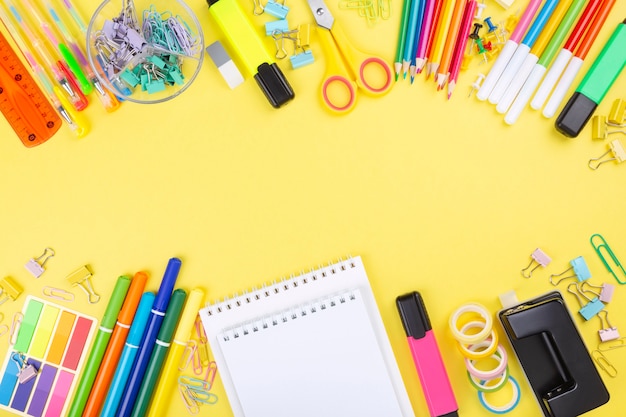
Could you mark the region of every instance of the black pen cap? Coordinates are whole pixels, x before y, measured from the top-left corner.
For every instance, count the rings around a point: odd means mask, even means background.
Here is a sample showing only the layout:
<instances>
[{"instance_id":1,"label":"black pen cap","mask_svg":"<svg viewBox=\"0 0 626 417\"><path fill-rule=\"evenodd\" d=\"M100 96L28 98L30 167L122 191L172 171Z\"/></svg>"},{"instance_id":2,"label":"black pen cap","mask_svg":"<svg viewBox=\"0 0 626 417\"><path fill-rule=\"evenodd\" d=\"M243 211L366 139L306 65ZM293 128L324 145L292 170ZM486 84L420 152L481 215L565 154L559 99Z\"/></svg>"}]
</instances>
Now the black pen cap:
<instances>
[{"instance_id":1,"label":"black pen cap","mask_svg":"<svg viewBox=\"0 0 626 417\"><path fill-rule=\"evenodd\" d=\"M557 118L555 124L557 131L566 136L572 138L577 137L593 114L597 107L597 103L592 100L583 94L575 92L571 97Z\"/></svg>"},{"instance_id":2,"label":"black pen cap","mask_svg":"<svg viewBox=\"0 0 626 417\"><path fill-rule=\"evenodd\" d=\"M418 339L423 338L427 331L431 330L432 327L421 295L416 291L398 297L397 296L396 303L405 331L406 335Z\"/></svg>"},{"instance_id":3,"label":"black pen cap","mask_svg":"<svg viewBox=\"0 0 626 417\"><path fill-rule=\"evenodd\" d=\"M294 98L295 96L294 92L284 75L276 63L271 64L263 63L257 69L257 73L254 77L258 84L273 107L278 108Z\"/></svg>"}]
</instances>

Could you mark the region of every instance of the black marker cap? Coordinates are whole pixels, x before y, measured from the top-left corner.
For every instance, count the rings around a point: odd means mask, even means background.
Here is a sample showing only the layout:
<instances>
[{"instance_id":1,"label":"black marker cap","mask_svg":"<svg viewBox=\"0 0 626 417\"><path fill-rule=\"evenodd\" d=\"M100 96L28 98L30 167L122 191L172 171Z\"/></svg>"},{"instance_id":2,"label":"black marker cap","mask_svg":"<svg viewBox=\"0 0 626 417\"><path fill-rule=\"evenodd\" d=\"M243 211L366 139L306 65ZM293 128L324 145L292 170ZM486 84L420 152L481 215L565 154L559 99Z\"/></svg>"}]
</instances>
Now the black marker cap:
<instances>
[{"instance_id":1,"label":"black marker cap","mask_svg":"<svg viewBox=\"0 0 626 417\"><path fill-rule=\"evenodd\" d=\"M425 337L425 333L432 329L430 321L422 298L419 293L414 291L414 292L397 297L396 303L405 331L406 335L418 339Z\"/></svg>"},{"instance_id":2,"label":"black marker cap","mask_svg":"<svg viewBox=\"0 0 626 417\"><path fill-rule=\"evenodd\" d=\"M295 96L294 92L284 75L276 63L271 64L263 63L257 69L258 73L254 77L258 84L273 107L278 108L294 98Z\"/></svg>"},{"instance_id":3,"label":"black marker cap","mask_svg":"<svg viewBox=\"0 0 626 417\"><path fill-rule=\"evenodd\" d=\"M557 118L555 125L556 129L562 134L572 138L577 137L593 114L598 104L580 92L575 92L570 98L567 103Z\"/></svg>"}]
</instances>

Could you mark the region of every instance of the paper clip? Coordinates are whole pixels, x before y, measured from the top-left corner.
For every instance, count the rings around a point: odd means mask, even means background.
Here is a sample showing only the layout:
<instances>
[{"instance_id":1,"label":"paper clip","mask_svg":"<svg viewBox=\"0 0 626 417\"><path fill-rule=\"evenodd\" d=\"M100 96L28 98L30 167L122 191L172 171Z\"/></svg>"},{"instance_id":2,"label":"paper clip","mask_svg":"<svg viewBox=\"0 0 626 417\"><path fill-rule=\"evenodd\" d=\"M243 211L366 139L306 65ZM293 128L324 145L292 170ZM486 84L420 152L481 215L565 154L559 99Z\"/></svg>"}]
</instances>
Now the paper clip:
<instances>
[{"instance_id":1,"label":"paper clip","mask_svg":"<svg viewBox=\"0 0 626 417\"><path fill-rule=\"evenodd\" d=\"M600 342L598 345L598 350L605 352L621 348L626 347L626 337L619 337L621 338L606 341L604 342Z\"/></svg>"},{"instance_id":2,"label":"paper clip","mask_svg":"<svg viewBox=\"0 0 626 417\"><path fill-rule=\"evenodd\" d=\"M197 348L197 344L195 340L189 340L187 343L185 348L181 356L181 360L179 364L178 371L184 371L189 365L191 363L194 356Z\"/></svg>"},{"instance_id":3,"label":"paper clip","mask_svg":"<svg viewBox=\"0 0 626 417\"><path fill-rule=\"evenodd\" d=\"M586 291L592 292L597 295L602 302L609 303L612 299L615 287L612 285L604 282L601 286L590 284L589 281L583 281L581 285L581 289L585 290L585 285L591 288L595 288L600 289L600 292L598 293L590 289Z\"/></svg>"},{"instance_id":4,"label":"paper clip","mask_svg":"<svg viewBox=\"0 0 626 417\"><path fill-rule=\"evenodd\" d=\"M578 312L586 321L590 320L594 316L600 313L604 309L605 305L596 297L591 298L587 297L585 293L581 289L578 282L568 284L567 291L572 294L575 295L581 307ZM575 286L575 291L571 290L572 286ZM588 300L585 302L581 296Z\"/></svg>"},{"instance_id":5,"label":"paper clip","mask_svg":"<svg viewBox=\"0 0 626 417\"><path fill-rule=\"evenodd\" d=\"M611 378L615 378L618 374L617 370L609 361L606 357L599 349L592 351L591 355L601 369L605 371Z\"/></svg>"},{"instance_id":6,"label":"paper clip","mask_svg":"<svg viewBox=\"0 0 626 417\"><path fill-rule=\"evenodd\" d=\"M204 367L208 366L210 362L209 358L208 349L208 340L200 319L200 316L198 315L195 322L195 328L198 339L198 345L197 350L201 366Z\"/></svg>"},{"instance_id":7,"label":"paper clip","mask_svg":"<svg viewBox=\"0 0 626 417\"><path fill-rule=\"evenodd\" d=\"M23 288L11 277L8 276L0 280L0 305L10 299L15 301L23 291Z\"/></svg>"},{"instance_id":8,"label":"paper clip","mask_svg":"<svg viewBox=\"0 0 626 417\"><path fill-rule=\"evenodd\" d=\"M583 257L579 255L579 257L572 259L570 262L571 267L562 272L562 273L550 275L549 280L552 285L557 286L561 282L567 279L573 278L577 278L578 281L581 282L591 278L591 274L585 261ZM574 275L563 277L561 276L571 270L573 270ZM562 277L555 282L553 281L553 277Z\"/></svg>"},{"instance_id":9,"label":"paper clip","mask_svg":"<svg viewBox=\"0 0 626 417\"><path fill-rule=\"evenodd\" d=\"M609 130L609 128L621 127L624 125L616 125L611 123L607 121L607 117L603 115L595 115L592 119L591 130L592 140L603 140L607 138L609 134L619 133L626 134L626 130Z\"/></svg>"},{"instance_id":10,"label":"paper clip","mask_svg":"<svg viewBox=\"0 0 626 417\"><path fill-rule=\"evenodd\" d=\"M65 290L58 288L47 286L42 289L43 295L50 298L62 301L70 302L74 301L74 294Z\"/></svg>"},{"instance_id":11,"label":"paper clip","mask_svg":"<svg viewBox=\"0 0 626 417\"><path fill-rule=\"evenodd\" d=\"M209 383L201 379L191 377L185 375L181 375L178 380L179 384L189 389L196 391L207 391L211 389Z\"/></svg>"},{"instance_id":12,"label":"paper clip","mask_svg":"<svg viewBox=\"0 0 626 417\"><path fill-rule=\"evenodd\" d=\"M194 399L189 390L184 385L179 385L179 391L183 400L185 406L190 414L194 415L198 414L200 410L198 402Z\"/></svg>"},{"instance_id":13,"label":"paper clip","mask_svg":"<svg viewBox=\"0 0 626 417\"><path fill-rule=\"evenodd\" d=\"M621 143L617 138L609 143L609 148L611 148L599 157L590 159L588 165L591 169L595 170L599 168L604 163L612 161L616 161L620 163L626 160L626 151ZM604 157L610 153L612 153L613 157L603 160Z\"/></svg>"},{"instance_id":14,"label":"paper clip","mask_svg":"<svg viewBox=\"0 0 626 417\"><path fill-rule=\"evenodd\" d=\"M4 324L2 325L0 325L0 337L1 337L8 333L10 329L8 325Z\"/></svg>"},{"instance_id":15,"label":"paper clip","mask_svg":"<svg viewBox=\"0 0 626 417\"><path fill-rule=\"evenodd\" d=\"M218 396L215 394L207 391L203 391L189 390L190 393L195 401L205 404L213 405L217 403L218 401Z\"/></svg>"},{"instance_id":16,"label":"paper clip","mask_svg":"<svg viewBox=\"0 0 626 417\"><path fill-rule=\"evenodd\" d=\"M602 235L598 234L593 234L590 239L590 243L606 268L608 272L612 274L619 284L626 284L626 280L622 280L618 277L609 264L606 258L603 254L603 250L609 256L615 265L617 267L621 269L622 273L626 276L626 271L619 261L610 247ZM596 240L600 240L601 243L598 244L594 242L594 238Z\"/></svg>"},{"instance_id":17,"label":"paper clip","mask_svg":"<svg viewBox=\"0 0 626 417\"><path fill-rule=\"evenodd\" d=\"M215 361L211 361L207 367L207 370L204 377L204 381L208 384L208 390L211 390L216 376L217 374L217 364Z\"/></svg>"},{"instance_id":18,"label":"paper clip","mask_svg":"<svg viewBox=\"0 0 626 417\"><path fill-rule=\"evenodd\" d=\"M100 295L95 292L91 283L92 273L87 266L83 266L78 269L67 276L66 280L73 286L79 286L87 294L88 298L88 302L91 304L97 303L100 299Z\"/></svg>"},{"instance_id":19,"label":"paper clip","mask_svg":"<svg viewBox=\"0 0 626 417\"><path fill-rule=\"evenodd\" d=\"M13 316L12 322L10 330L10 342L9 340L10 345L14 345L17 341L17 337L19 333L20 326L24 317L22 313L20 312L16 312Z\"/></svg>"},{"instance_id":20,"label":"paper clip","mask_svg":"<svg viewBox=\"0 0 626 417\"><path fill-rule=\"evenodd\" d=\"M608 318L608 311L603 310L597 315L601 322L601 328L599 331L599 336L602 342L604 342L619 339L620 337L619 333L617 328L612 326ZM604 315L600 314L604 312Z\"/></svg>"},{"instance_id":21,"label":"paper clip","mask_svg":"<svg viewBox=\"0 0 626 417\"><path fill-rule=\"evenodd\" d=\"M25 265L25 267L35 278L39 278L43 273L45 271L44 266L49 259L55 255L54 250L48 247L44 249L44 251L39 257L30 259Z\"/></svg>"},{"instance_id":22,"label":"paper clip","mask_svg":"<svg viewBox=\"0 0 626 417\"><path fill-rule=\"evenodd\" d=\"M624 126L626 122L626 100L620 99L616 99L613 103L610 111L608 117L608 121L610 125L615 126Z\"/></svg>"},{"instance_id":23,"label":"paper clip","mask_svg":"<svg viewBox=\"0 0 626 417\"><path fill-rule=\"evenodd\" d=\"M551 258L544 252L540 248L536 248L531 254L531 260L527 267L521 270L521 274L526 278L530 278L535 270L540 266L545 267L551 262ZM535 263L537 264L530 270L528 274L525 272Z\"/></svg>"}]
</instances>

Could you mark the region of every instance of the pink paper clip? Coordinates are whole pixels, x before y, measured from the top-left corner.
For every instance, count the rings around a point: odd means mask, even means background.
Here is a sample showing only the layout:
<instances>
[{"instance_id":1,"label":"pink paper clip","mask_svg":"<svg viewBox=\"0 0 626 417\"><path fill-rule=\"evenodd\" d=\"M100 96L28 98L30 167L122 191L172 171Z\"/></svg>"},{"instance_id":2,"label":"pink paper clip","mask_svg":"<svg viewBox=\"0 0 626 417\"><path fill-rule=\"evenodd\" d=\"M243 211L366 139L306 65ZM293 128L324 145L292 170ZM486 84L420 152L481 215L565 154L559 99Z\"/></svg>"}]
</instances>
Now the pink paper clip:
<instances>
[{"instance_id":1,"label":"pink paper clip","mask_svg":"<svg viewBox=\"0 0 626 417\"><path fill-rule=\"evenodd\" d=\"M184 371L189 365L191 363L197 349L197 344L195 340L189 340L181 356L181 360L179 364L178 371Z\"/></svg>"},{"instance_id":2,"label":"pink paper clip","mask_svg":"<svg viewBox=\"0 0 626 417\"><path fill-rule=\"evenodd\" d=\"M216 376L217 374L217 365L215 361L211 361L207 367L207 369L206 373L204 377L204 381L208 384L208 386L207 390L211 390Z\"/></svg>"}]
</instances>

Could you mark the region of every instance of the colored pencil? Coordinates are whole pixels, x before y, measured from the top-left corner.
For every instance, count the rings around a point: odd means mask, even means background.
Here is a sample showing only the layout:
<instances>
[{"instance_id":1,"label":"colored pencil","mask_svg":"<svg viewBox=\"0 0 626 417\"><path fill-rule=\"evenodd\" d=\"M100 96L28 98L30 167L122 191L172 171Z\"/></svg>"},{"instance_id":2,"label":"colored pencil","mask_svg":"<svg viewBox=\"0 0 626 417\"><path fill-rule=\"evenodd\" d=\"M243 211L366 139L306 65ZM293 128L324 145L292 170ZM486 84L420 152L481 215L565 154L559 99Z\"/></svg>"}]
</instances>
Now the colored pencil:
<instances>
[{"instance_id":1,"label":"colored pencil","mask_svg":"<svg viewBox=\"0 0 626 417\"><path fill-rule=\"evenodd\" d=\"M551 66L541 84L537 90L531 102L531 108L538 110L542 108L570 59L576 46L584 34L591 23L597 11L604 0L590 0L567 40Z\"/></svg>"},{"instance_id":2,"label":"colored pencil","mask_svg":"<svg viewBox=\"0 0 626 417\"><path fill-rule=\"evenodd\" d=\"M444 0L435 0L434 10L429 36L427 42L426 49L426 53L424 59L424 64L428 73L428 66L426 65L431 58L434 45L434 41L436 33L437 26L441 12L443 8L443 4ZM419 72L417 73L421 72L421 68Z\"/></svg>"},{"instance_id":3,"label":"colored pencil","mask_svg":"<svg viewBox=\"0 0 626 417\"><path fill-rule=\"evenodd\" d=\"M410 55L411 63L410 61L409 71L411 83L413 83L416 72L416 57L417 49L422 30L423 30L423 20L425 12L426 6L426 0L421 0L418 11L417 24L414 36L414 40L411 51Z\"/></svg>"},{"instance_id":4,"label":"colored pencil","mask_svg":"<svg viewBox=\"0 0 626 417\"><path fill-rule=\"evenodd\" d=\"M432 24L435 12L436 0L426 0L424 16L422 23L422 29L420 33L420 37L416 54L415 61L416 73L421 73L425 62L426 51L430 34L432 29Z\"/></svg>"},{"instance_id":5,"label":"colored pencil","mask_svg":"<svg viewBox=\"0 0 626 417\"><path fill-rule=\"evenodd\" d=\"M415 40L415 35L417 28L420 7L424 0L412 0L411 3L408 26L405 42L404 52L403 56L402 65L402 69L403 77L405 78L412 60L412 55L413 47Z\"/></svg>"},{"instance_id":6,"label":"colored pencil","mask_svg":"<svg viewBox=\"0 0 626 417\"><path fill-rule=\"evenodd\" d=\"M519 69L520 66L539 36L554 10L559 0L546 0L520 44L519 44L493 89L488 98L490 103L494 104L498 104L511 81Z\"/></svg>"},{"instance_id":7,"label":"colored pencil","mask_svg":"<svg viewBox=\"0 0 626 417\"><path fill-rule=\"evenodd\" d=\"M594 18L588 30L579 43L574 54L549 99L542 113L544 117L551 118L555 114L581 68L588 53L604 24L616 0L605 0L601 7Z\"/></svg>"},{"instance_id":8,"label":"colored pencil","mask_svg":"<svg viewBox=\"0 0 626 417\"><path fill-rule=\"evenodd\" d=\"M469 0L466 4L460 30L459 31L452 61L450 67L448 86L448 92L447 97L450 99L456 84L465 52L466 44L471 29L474 16L477 6L477 0Z\"/></svg>"},{"instance_id":9,"label":"colored pencil","mask_svg":"<svg viewBox=\"0 0 626 417\"><path fill-rule=\"evenodd\" d=\"M539 59L539 57L543 52L569 8L573 0L560 0L554 11L541 32L538 36L536 41L511 79L508 85L496 107L497 112L502 114L506 113L522 87L530 73Z\"/></svg>"},{"instance_id":10,"label":"colored pencil","mask_svg":"<svg viewBox=\"0 0 626 417\"><path fill-rule=\"evenodd\" d=\"M427 65L427 77L431 74L435 75L440 65L446 41L446 35L450 27L452 17L455 9L455 5L463 0L448 0L444 2L437 26L436 34L434 38L433 50L428 64Z\"/></svg>"},{"instance_id":11,"label":"colored pencil","mask_svg":"<svg viewBox=\"0 0 626 417\"><path fill-rule=\"evenodd\" d=\"M524 34L527 30L541 4L542 0L530 0L516 27L500 52L497 58L476 95L479 100L483 101L488 98L505 68L518 46Z\"/></svg>"},{"instance_id":12,"label":"colored pencil","mask_svg":"<svg viewBox=\"0 0 626 417\"><path fill-rule=\"evenodd\" d=\"M396 82L402 69L402 58L404 54L404 50L406 39L408 24L408 16L412 1L413 0L404 0L403 11L401 17L401 21L396 52L395 62L394 63L395 76Z\"/></svg>"},{"instance_id":13,"label":"colored pencil","mask_svg":"<svg viewBox=\"0 0 626 417\"><path fill-rule=\"evenodd\" d=\"M442 55L441 61L434 77L437 84L437 89L441 90L444 86L447 80L451 62L458 38L458 36L467 2L467 0L456 0L446 37Z\"/></svg>"}]
</instances>

